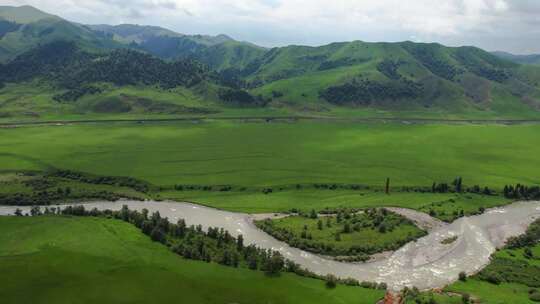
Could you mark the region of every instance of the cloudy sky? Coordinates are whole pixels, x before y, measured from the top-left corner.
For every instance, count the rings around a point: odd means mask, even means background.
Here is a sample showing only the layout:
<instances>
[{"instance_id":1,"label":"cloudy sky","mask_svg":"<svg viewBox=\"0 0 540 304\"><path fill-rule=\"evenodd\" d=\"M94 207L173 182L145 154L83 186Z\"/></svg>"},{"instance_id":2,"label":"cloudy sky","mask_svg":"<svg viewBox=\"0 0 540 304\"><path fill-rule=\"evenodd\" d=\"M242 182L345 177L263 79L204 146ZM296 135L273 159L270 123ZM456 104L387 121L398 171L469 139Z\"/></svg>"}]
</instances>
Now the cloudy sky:
<instances>
[{"instance_id":1,"label":"cloudy sky","mask_svg":"<svg viewBox=\"0 0 540 304\"><path fill-rule=\"evenodd\" d=\"M363 40L368 41L398 41L409 40L421 42L438 42L449 45L474 45L490 50L502 50L517 53L540 53L540 0L1 0L8 5L19 5L28 4L73 21L89 24L105 23L110 24L128 23L158 25L186 34L217 34L224 33L236 39L249 41L265 46L279 46L291 44L319 45L337 41Z\"/></svg>"}]
</instances>

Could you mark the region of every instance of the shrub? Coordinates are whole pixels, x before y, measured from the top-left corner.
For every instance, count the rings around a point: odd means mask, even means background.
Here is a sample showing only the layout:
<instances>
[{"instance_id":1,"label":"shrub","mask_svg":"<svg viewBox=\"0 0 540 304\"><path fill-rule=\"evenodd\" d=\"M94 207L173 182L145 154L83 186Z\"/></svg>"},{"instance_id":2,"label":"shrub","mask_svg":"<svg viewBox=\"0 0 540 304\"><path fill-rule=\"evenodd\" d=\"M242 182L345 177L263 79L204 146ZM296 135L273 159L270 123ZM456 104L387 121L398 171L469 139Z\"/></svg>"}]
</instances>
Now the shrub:
<instances>
[{"instance_id":1,"label":"shrub","mask_svg":"<svg viewBox=\"0 0 540 304\"><path fill-rule=\"evenodd\" d=\"M485 273L484 277L486 281L493 284L498 285L500 284L502 280L500 275L498 273L492 272L488 272L486 273Z\"/></svg>"},{"instance_id":2,"label":"shrub","mask_svg":"<svg viewBox=\"0 0 540 304\"><path fill-rule=\"evenodd\" d=\"M537 291L529 294L529 299L532 301L536 302L540 302L540 292Z\"/></svg>"},{"instance_id":3,"label":"shrub","mask_svg":"<svg viewBox=\"0 0 540 304\"><path fill-rule=\"evenodd\" d=\"M336 277L332 275L327 275L325 279L326 282L325 285L327 288L332 289L336 287L337 285L337 281L338 281Z\"/></svg>"}]
</instances>

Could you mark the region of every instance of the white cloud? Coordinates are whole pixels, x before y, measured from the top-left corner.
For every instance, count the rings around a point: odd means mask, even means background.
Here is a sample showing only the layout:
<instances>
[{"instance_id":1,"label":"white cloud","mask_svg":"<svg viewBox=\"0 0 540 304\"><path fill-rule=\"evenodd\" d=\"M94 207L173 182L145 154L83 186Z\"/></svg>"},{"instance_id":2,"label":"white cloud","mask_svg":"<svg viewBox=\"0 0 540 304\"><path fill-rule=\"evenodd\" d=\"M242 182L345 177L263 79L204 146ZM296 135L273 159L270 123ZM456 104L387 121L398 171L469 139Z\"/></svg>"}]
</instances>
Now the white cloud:
<instances>
[{"instance_id":1,"label":"white cloud","mask_svg":"<svg viewBox=\"0 0 540 304\"><path fill-rule=\"evenodd\" d=\"M290 43L321 44L333 41L357 39L387 41L405 40L412 36L419 41L436 41L455 44L476 44L480 46L518 51L528 49L540 50L540 45L533 45L537 41L533 37L538 34L540 15L540 0L417 0L413 1L397 0L194 0L6 0L10 4L29 4L72 20L87 23L141 23L165 26L181 32L211 34L226 33L238 38L268 45L281 45ZM522 38L523 47L518 42L508 43L505 39L515 40L517 31Z\"/></svg>"}]
</instances>

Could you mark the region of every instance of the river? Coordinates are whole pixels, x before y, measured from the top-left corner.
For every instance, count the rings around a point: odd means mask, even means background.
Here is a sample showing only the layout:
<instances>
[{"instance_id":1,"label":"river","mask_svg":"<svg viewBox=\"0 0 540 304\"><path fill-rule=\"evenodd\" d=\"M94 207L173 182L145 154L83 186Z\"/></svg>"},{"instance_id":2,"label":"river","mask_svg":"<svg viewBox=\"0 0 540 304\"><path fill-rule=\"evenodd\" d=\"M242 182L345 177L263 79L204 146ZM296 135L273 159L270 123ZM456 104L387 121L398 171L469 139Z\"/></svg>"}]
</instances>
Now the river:
<instances>
[{"instance_id":1,"label":"river","mask_svg":"<svg viewBox=\"0 0 540 304\"><path fill-rule=\"evenodd\" d=\"M385 282L391 290L399 290L406 286L416 286L422 290L442 287L456 280L460 272L472 274L480 270L488 264L490 255L510 237L522 234L530 223L540 217L540 202L520 202L500 208L491 209L480 215L461 218L450 224L436 227L426 236L401 248L385 259L367 263L348 263L333 261L305 251L291 247L285 243L277 240L255 227L252 215L224 211L193 204L176 202L130 201L118 202L95 202L83 204L87 210L92 208L118 210L124 205L128 205L130 209L139 211L145 208L152 212L159 211L162 217L168 217L170 221L175 223L179 219L185 219L188 225L202 225L205 229L209 227L219 227L227 230L234 236L242 234L246 244L253 244L262 248L280 251L287 258L316 273L324 275L331 274L341 278L353 278L360 281ZM0 215L12 215L17 207L28 213L31 207L0 206ZM457 235L457 240L450 244L442 244L441 241Z\"/></svg>"}]
</instances>

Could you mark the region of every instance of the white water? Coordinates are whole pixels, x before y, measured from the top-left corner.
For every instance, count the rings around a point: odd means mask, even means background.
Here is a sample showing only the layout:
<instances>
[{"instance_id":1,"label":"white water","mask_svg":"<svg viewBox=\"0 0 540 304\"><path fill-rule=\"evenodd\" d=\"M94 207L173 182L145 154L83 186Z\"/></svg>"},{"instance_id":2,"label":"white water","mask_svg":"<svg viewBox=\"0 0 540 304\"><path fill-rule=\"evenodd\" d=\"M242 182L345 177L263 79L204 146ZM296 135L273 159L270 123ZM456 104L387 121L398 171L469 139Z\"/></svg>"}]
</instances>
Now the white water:
<instances>
[{"instance_id":1,"label":"white water","mask_svg":"<svg viewBox=\"0 0 540 304\"><path fill-rule=\"evenodd\" d=\"M521 202L504 207L490 210L481 215L462 218L449 225L435 228L427 236L406 245L387 258L376 262L360 264L337 262L292 247L275 239L254 226L251 215L223 211L188 203L122 201L117 203L103 202L83 204L88 211L92 208L118 210L124 205L128 205L130 209L139 211L145 208L152 212L159 211L162 217L167 217L173 223L182 218L190 225L201 225L205 228L218 227L226 229L234 236L242 234L246 244L254 244L262 248L278 250L287 258L316 273L324 275L331 274L343 278L353 278L361 281L386 282L391 290L399 290L406 286L427 289L442 287L456 280L460 272L472 274L480 270L489 263L489 258L496 248L502 246L509 237L518 235L524 232L529 224L540 217L540 202ZM30 207L0 206L0 215L12 215L17 207L25 213L29 212ZM456 242L447 245L441 244L441 241L452 236L459 236Z\"/></svg>"}]
</instances>

